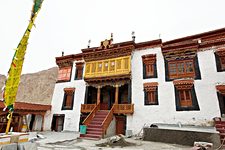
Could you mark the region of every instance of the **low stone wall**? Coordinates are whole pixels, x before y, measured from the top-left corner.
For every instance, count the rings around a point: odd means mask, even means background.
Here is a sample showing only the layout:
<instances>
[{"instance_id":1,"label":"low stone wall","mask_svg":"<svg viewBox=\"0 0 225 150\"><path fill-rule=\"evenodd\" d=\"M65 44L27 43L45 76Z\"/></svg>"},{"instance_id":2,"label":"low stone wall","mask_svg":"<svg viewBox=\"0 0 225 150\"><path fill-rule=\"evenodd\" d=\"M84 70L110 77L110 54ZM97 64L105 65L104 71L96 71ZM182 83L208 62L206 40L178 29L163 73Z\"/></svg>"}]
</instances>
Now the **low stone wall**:
<instances>
[{"instance_id":1,"label":"low stone wall","mask_svg":"<svg viewBox=\"0 0 225 150\"><path fill-rule=\"evenodd\" d=\"M190 131L170 129L151 128L144 128L143 131L143 140L148 141L162 142L167 143L171 143L176 144L193 146L194 142L200 141L203 142L208 142L213 143L213 147L215 148L220 146L220 137L218 133L201 132L197 131Z\"/></svg>"}]
</instances>

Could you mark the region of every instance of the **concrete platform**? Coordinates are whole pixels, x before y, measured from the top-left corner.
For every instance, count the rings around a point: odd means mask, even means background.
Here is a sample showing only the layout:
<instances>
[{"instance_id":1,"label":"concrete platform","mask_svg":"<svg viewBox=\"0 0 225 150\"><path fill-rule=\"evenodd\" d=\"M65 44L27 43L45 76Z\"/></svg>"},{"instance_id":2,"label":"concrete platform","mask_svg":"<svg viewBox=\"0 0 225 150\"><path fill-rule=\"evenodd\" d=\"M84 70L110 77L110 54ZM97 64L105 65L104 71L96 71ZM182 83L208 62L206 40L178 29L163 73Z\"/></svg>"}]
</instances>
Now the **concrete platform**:
<instances>
[{"instance_id":1,"label":"concrete platform","mask_svg":"<svg viewBox=\"0 0 225 150\"><path fill-rule=\"evenodd\" d=\"M189 127L183 128L172 128L174 127L168 128L163 128L160 127L156 128L144 128L143 131L143 140L148 141L161 142L165 143L169 143L176 144L193 146L193 143L201 141L202 142L206 142L213 143L214 148L216 148L220 146L220 144L221 146L219 133L212 128L213 129L207 128L206 130L203 128L194 128L196 127L188 128Z\"/></svg>"}]
</instances>

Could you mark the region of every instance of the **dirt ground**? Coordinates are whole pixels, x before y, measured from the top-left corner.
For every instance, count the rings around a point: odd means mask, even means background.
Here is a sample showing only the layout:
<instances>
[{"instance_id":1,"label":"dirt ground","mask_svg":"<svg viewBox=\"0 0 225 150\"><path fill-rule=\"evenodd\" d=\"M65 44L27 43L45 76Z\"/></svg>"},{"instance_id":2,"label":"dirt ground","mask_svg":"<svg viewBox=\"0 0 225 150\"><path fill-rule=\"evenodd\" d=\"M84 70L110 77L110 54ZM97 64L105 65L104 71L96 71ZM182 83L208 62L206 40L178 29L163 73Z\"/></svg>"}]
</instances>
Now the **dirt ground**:
<instances>
[{"instance_id":1,"label":"dirt ground","mask_svg":"<svg viewBox=\"0 0 225 150\"><path fill-rule=\"evenodd\" d=\"M156 142L143 141L134 137L130 138L125 138L125 141L129 143L127 146L121 145L117 143L118 144L112 145L107 145L107 144L103 147L97 146L95 145L102 145L102 143L107 143L108 139L104 139L97 141L93 140L79 139L79 133L73 132L40 132L42 133L37 133L41 135L42 139L40 138L34 140L38 145L38 150L122 150L162 150L190 150L191 148L192 147L173 144L171 144Z\"/></svg>"}]
</instances>

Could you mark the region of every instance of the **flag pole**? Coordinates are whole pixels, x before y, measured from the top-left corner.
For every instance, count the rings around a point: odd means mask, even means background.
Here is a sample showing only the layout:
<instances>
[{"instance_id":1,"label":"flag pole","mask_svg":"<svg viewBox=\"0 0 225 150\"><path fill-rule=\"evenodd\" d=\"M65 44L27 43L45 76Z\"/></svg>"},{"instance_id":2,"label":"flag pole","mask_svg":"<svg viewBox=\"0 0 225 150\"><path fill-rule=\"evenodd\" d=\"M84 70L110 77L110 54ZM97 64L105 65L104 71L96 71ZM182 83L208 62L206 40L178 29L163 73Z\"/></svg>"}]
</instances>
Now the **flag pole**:
<instances>
[{"instance_id":1,"label":"flag pole","mask_svg":"<svg viewBox=\"0 0 225 150\"><path fill-rule=\"evenodd\" d=\"M9 131L14 109L14 102L15 102L21 75L24 58L26 51L28 43L29 36L32 28L34 25L34 21L37 16L37 15L40 10L43 0L34 0L34 4L32 10L31 19L27 28L18 46L15 50L16 50L14 55L12 61L10 68L8 72L7 80L6 80L4 89L3 90L3 100L5 107L4 111L7 107L8 113L7 118L8 120L5 133L7 135Z\"/></svg>"},{"instance_id":2,"label":"flag pole","mask_svg":"<svg viewBox=\"0 0 225 150\"><path fill-rule=\"evenodd\" d=\"M8 117L7 115L8 120L6 129L5 134L8 135L9 130L12 119L13 112L9 112Z\"/></svg>"}]
</instances>

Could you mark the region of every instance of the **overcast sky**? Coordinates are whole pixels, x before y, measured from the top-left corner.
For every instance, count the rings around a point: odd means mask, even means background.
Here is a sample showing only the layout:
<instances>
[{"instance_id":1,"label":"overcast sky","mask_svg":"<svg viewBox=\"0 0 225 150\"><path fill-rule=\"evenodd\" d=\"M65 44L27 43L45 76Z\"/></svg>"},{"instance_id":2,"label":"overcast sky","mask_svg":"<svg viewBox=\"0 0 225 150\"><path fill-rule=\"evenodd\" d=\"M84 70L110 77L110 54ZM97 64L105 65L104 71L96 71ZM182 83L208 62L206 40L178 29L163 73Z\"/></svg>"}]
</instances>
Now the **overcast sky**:
<instances>
[{"instance_id":1,"label":"overcast sky","mask_svg":"<svg viewBox=\"0 0 225 150\"><path fill-rule=\"evenodd\" d=\"M50 68L56 66L54 57L61 56L61 51L65 51L65 55L69 54L80 53L82 48L86 48L90 38L91 40L91 46L99 46L101 41L109 37L112 32L114 36L114 43L131 40L131 32L135 30L136 42L142 42L157 39L160 37L163 41L166 41L181 37L208 31L225 27L225 0L44 0L42 8L36 20L36 28L33 28L29 41L23 69L23 73L31 73ZM6 75L8 71L14 52L13 48L16 48L28 24L33 1L31 0L0 0L0 74Z\"/></svg>"}]
</instances>

